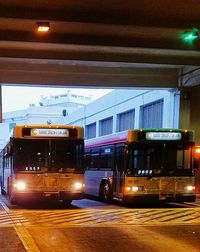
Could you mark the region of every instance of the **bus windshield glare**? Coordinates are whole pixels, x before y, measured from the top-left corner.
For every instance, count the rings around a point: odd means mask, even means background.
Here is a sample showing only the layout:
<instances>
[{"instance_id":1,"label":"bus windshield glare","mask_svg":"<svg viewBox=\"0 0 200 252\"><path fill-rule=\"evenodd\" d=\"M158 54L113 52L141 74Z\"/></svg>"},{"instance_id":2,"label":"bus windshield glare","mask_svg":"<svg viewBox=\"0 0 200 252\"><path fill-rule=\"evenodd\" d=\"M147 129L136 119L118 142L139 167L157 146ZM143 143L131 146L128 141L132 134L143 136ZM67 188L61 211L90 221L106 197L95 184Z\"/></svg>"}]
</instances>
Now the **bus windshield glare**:
<instances>
[{"instance_id":1,"label":"bus windshield glare","mask_svg":"<svg viewBox=\"0 0 200 252\"><path fill-rule=\"evenodd\" d=\"M17 139L14 146L15 158L15 170L18 171L35 172L33 171L40 172L72 172L72 170L77 171L82 169L82 163L81 163L83 152L83 140L78 141L58 139L35 140Z\"/></svg>"},{"instance_id":2,"label":"bus windshield glare","mask_svg":"<svg viewBox=\"0 0 200 252\"><path fill-rule=\"evenodd\" d=\"M129 160L127 172L128 175L141 176L186 176L193 175L192 162L192 145L184 145L176 143L162 143L149 146L151 145L146 144L146 145L137 146L136 149L133 144L130 149Z\"/></svg>"}]
</instances>

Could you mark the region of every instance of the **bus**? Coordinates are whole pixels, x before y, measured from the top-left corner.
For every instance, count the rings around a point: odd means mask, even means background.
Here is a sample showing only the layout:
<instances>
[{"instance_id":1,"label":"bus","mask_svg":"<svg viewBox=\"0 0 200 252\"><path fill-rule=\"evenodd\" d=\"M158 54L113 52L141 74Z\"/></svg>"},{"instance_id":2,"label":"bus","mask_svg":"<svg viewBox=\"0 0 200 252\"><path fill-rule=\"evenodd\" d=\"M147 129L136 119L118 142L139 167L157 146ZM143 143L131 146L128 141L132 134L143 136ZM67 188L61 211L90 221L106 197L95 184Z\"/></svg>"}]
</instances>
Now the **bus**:
<instances>
[{"instance_id":1,"label":"bus","mask_svg":"<svg viewBox=\"0 0 200 252\"><path fill-rule=\"evenodd\" d=\"M191 202L195 201L194 173L193 167L194 136L193 131L177 129L140 129L138 130L129 130L91 139L85 140L85 155L87 162L85 174L85 194L98 197L105 202L109 202L113 199L118 199L124 202L166 201L185 202Z\"/></svg>"},{"instance_id":2,"label":"bus","mask_svg":"<svg viewBox=\"0 0 200 252\"><path fill-rule=\"evenodd\" d=\"M49 199L62 200L65 204L70 204L72 200L84 198L84 168L83 164L84 154L84 147L83 128L76 126L52 125L15 125L11 135L0 153L0 161L1 193L8 196L11 202L16 204L23 200L42 199Z\"/></svg>"}]
</instances>

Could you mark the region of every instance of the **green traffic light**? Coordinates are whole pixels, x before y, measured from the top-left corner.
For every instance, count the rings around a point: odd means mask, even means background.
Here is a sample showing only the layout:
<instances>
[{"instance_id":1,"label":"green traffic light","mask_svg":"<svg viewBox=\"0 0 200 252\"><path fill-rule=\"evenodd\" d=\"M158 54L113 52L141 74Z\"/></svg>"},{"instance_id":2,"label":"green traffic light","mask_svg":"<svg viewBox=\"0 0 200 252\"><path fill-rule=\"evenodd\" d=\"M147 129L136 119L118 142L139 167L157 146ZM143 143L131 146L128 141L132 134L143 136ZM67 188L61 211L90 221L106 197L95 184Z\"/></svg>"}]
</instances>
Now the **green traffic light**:
<instances>
[{"instance_id":1,"label":"green traffic light","mask_svg":"<svg viewBox=\"0 0 200 252\"><path fill-rule=\"evenodd\" d=\"M199 34L198 36L198 29L194 28L190 31L187 31L183 34L182 35L183 40L190 42L194 41L197 37L198 39Z\"/></svg>"},{"instance_id":2,"label":"green traffic light","mask_svg":"<svg viewBox=\"0 0 200 252\"><path fill-rule=\"evenodd\" d=\"M192 33L191 33L187 35L185 35L184 40L190 40L190 41L195 39L199 36Z\"/></svg>"}]
</instances>

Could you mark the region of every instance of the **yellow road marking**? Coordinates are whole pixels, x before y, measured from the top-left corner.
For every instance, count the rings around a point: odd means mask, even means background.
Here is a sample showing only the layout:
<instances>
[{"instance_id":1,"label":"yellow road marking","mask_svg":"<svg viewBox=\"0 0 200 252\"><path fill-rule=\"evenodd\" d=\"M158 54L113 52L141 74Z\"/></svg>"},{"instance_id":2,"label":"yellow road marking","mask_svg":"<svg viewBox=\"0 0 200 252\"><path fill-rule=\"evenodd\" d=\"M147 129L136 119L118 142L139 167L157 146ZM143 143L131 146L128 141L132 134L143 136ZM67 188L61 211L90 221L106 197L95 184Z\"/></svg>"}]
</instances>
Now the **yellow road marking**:
<instances>
[{"instance_id":1,"label":"yellow road marking","mask_svg":"<svg viewBox=\"0 0 200 252\"><path fill-rule=\"evenodd\" d=\"M35 243L32 237L24 226L23 227L18 219L18 222L20 223L16 224L16 220L14 220L12 219L12 215L9 214L10 211L8 207L2 202L1 203L1 204L5 210L11 220L13 226L17 234L23 245L26 250L26 251L31 252L40 252L40 250Z\"/></svg>"}]
</instances>

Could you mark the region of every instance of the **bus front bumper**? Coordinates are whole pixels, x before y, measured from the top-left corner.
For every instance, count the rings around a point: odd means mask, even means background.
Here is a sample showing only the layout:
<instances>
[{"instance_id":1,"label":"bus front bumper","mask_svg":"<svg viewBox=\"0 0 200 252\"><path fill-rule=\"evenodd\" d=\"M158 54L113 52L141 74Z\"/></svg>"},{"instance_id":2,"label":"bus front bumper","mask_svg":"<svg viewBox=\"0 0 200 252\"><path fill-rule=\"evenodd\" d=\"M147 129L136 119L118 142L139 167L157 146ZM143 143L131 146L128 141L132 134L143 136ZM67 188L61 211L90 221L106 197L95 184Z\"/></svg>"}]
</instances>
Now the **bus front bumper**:
<instances>
[{"instance_id":1,"label":"bus front bumper","mask_svg":"<svg viewBox=\"0 0 200 252\"><path fill-rule=\"evenodd\" d=\"M175 202L195 202L196 198L196 195L194 194L178 194L174 196L175 195L162 195L162 197L159 196L161 195L155 194L150 194L146 195L142 194L144 195L126 195L123 197L123 201L126 202L145 202L156 202L160 201Z\"/></svg>"},{"instance_id":2,"label":"bus front bumper","mask_svg":"<svg viewBox=\"0 0 200 252\"><path fill-rule=\"evenodd\" d=\"M15 201L32 200L41 200L45 199L54 200L67 200L71 201L72 200L76 200L83 199L84 197L84 193L82 192L73 193L67 192L55 192L49 191L51 192L17 192L13 193L12 197Z\"/></svg>"}]
</instances>

